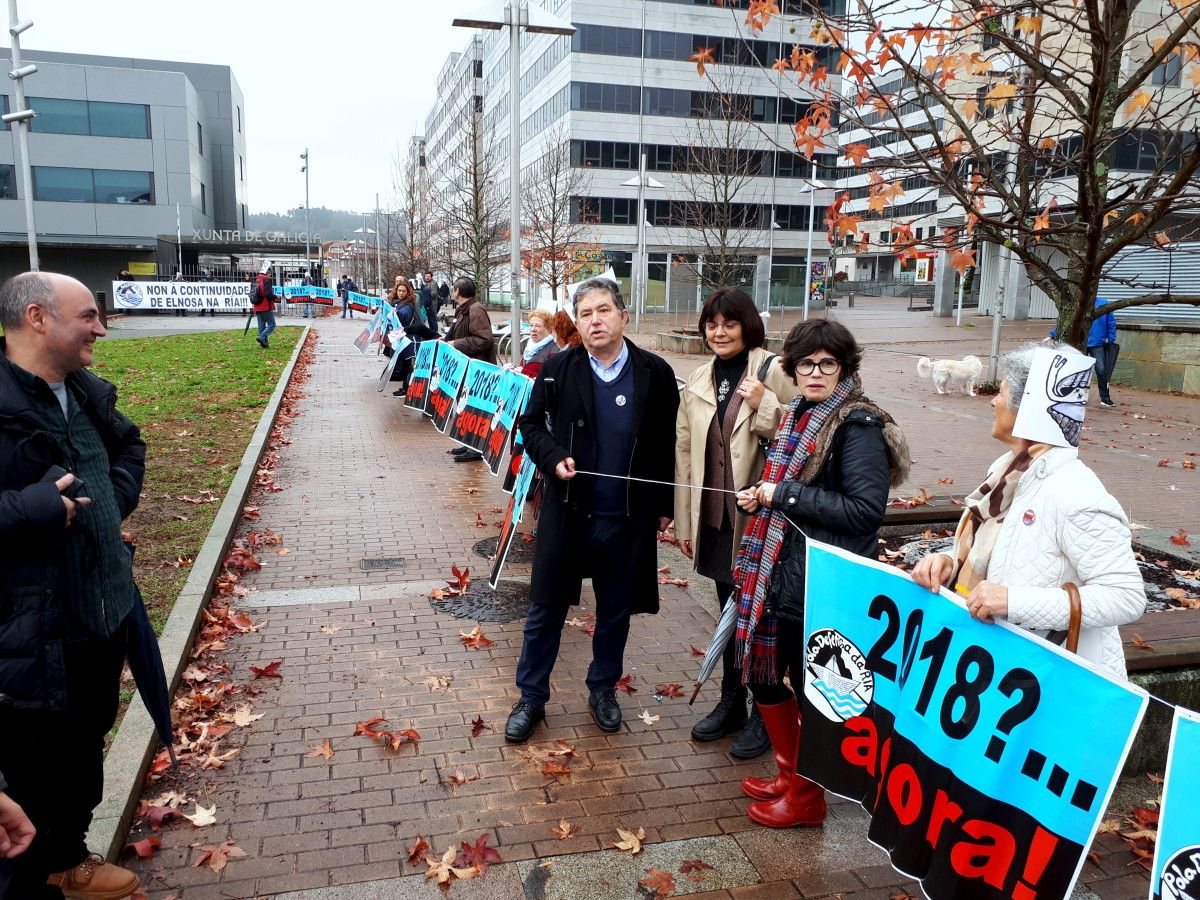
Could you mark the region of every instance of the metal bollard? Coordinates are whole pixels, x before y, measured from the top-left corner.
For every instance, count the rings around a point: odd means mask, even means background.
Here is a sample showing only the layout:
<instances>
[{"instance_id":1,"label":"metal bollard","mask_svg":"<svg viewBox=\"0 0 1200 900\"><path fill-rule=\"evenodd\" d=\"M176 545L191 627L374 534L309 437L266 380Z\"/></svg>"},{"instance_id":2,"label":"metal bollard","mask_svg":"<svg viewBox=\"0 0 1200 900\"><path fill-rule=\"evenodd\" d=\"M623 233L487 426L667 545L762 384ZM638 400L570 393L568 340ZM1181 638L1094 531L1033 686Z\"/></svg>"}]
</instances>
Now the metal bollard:
<instances>
[{"instance_id":1,"label":"metal bollard","mask_svg":"<svg viewBox=\"0 0 1200 900\"><path fill-rule=\"evenodd\" d=\"M102 326L107 329L107 293L104 291L95 291L95 297L99 311Z\"/></svg>"},{"instance_id":2,"label":"metal bollard","mask_svg":"<svg viewBox=\"0 0 1200 900\"><path fill-rule=\"evenodd\" d=\"M855 292L849 292L847 304L849 308L854 308L855 302Z\"/></svg>"}]
</instances>

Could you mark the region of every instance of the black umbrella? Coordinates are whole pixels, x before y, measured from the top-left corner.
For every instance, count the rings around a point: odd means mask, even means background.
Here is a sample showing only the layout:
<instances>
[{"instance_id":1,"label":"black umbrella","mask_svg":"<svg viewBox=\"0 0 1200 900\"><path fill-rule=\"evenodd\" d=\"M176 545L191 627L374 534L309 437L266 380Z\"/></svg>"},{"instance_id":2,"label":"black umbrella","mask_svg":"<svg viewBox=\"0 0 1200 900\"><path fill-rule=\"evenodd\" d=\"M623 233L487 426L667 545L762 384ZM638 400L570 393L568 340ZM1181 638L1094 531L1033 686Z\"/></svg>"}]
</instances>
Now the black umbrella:
<instances>
[{"instance_id":1,"label":"black umbrella","mask_svg":"<svg viewBox=\"0 0 1200 900\"><path fill-rule=\"evenodd\" d=\"M158 640L151 624L141 595L135 586L135 602L127 620L127 662L143 702L170 757L173 764L178 764L173 749L173 731L169 692Z\"/></svg>"},{"instance_id":2,"label":"black umbrella","mask_svg":"<svg viewBox=\"0 0 1200 900\"><path fill-rule=\"evenodd\" d=\"M253 311L249 314L243 334L244 336L247 334L255 315Z\"/></svg>"}]
</instances>

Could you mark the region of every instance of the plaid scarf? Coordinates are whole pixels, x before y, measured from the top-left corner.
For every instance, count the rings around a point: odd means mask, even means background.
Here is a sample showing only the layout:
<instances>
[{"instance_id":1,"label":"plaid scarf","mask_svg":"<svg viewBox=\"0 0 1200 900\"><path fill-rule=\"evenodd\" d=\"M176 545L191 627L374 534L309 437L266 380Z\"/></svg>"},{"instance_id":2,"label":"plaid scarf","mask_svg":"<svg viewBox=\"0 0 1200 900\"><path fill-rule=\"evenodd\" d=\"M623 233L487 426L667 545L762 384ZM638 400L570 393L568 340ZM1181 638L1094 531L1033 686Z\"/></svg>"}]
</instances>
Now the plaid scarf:
<instances>
[{"instance_id":1,"label":"plaid scarf","mask_svg":"<svg viewBox=\"0 0 1200 900\"><path fill-rule=\"evenodd\" d=\"M778 558L788 522L783 512L776 508L761 507L753 516L742 537L733 579L738 586L736 638L744 682L773 683L778 677L776 661L777 619L773 614L763 614L771 572ZM768 450L761 482L776 484L786 480L796 480L804 464L816 447L816 438L829 419L854 391L861 389L857 377L841 379L827 399L798 417L795 411L804 398L801 393L790 405Z\"/></svg>"},{"instance_id":2,"label":"plaid scarf","mask_svg":"<svg viewBox=\"0 0 1200 900\"><path fill-rule=\"evenodd\" d=\"M997 471L964 500L964 512L958 524L955 537L956 562L954 586L963 597L986 577L989 561L1006 515L1017 490L1019 480L1035 460L1051 448L1049 444L1032 444L1028 448L1010 456L1006 464L997 467Z\"/></svg>"}]
</instances>

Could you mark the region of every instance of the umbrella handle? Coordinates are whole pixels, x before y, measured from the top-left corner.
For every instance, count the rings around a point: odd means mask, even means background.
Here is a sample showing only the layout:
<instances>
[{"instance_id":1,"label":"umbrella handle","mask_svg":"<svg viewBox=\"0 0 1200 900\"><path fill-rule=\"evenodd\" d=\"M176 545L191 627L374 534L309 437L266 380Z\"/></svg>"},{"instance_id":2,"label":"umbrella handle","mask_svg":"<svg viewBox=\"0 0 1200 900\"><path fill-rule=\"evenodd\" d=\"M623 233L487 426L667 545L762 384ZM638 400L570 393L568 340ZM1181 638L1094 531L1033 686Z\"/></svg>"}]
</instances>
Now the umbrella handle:
<instances>
[{"instance_id":1,"label":"umbrella handle","mask_svg":"<svg viewBox=\"0 0 1200 900\"><path fill-rule=\"evenodd\" d=\"M702 685L698 682L695 686L688 703L689 706L693 705L700 691Z\"/></svg>"}]
</instances>

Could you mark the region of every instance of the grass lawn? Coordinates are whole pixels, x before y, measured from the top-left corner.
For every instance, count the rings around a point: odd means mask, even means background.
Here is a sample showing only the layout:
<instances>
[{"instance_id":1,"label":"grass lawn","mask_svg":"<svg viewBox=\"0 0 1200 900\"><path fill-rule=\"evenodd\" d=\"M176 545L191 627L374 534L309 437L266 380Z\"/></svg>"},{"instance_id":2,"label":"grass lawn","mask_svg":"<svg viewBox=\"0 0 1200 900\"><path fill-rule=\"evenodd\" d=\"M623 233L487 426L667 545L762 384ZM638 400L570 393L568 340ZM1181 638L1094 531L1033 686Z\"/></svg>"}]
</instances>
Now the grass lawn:
<instances>
[{"instance_id":1,"label":"grass lawn","mask_svg":"<svg viewBox=\"0 0 1200 900\"><path fill-rule=\"evenodd\" d=\"M190 563L201 546L253 432L303 329L292 326L278 328L269 351L262 351L238 330L97 342L92 372L114 383L119 391L118 408L138 424L147 445L147 469L141 504L123 526L134 535L138 547L134 572L156 631L160 631L190 571Z\"/></svg>"}]
</instances>

